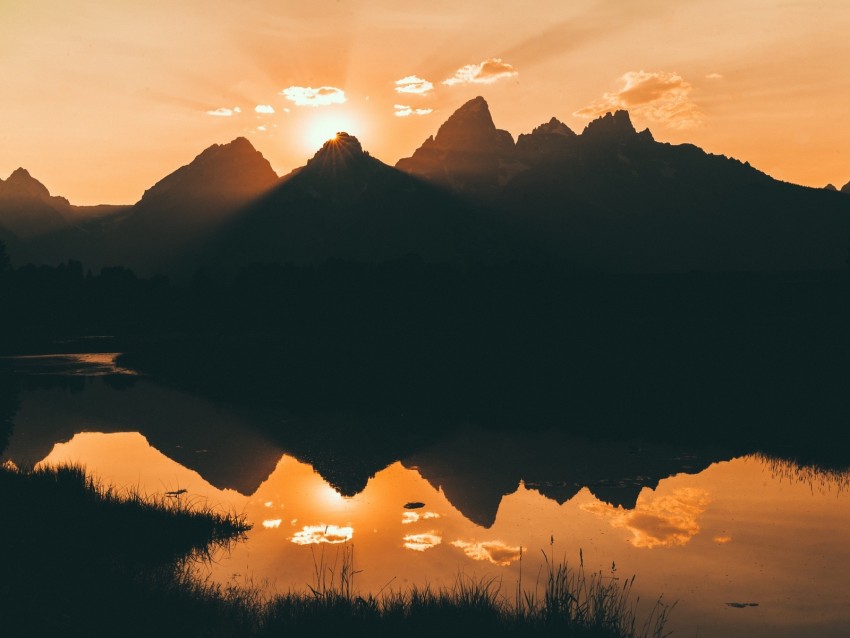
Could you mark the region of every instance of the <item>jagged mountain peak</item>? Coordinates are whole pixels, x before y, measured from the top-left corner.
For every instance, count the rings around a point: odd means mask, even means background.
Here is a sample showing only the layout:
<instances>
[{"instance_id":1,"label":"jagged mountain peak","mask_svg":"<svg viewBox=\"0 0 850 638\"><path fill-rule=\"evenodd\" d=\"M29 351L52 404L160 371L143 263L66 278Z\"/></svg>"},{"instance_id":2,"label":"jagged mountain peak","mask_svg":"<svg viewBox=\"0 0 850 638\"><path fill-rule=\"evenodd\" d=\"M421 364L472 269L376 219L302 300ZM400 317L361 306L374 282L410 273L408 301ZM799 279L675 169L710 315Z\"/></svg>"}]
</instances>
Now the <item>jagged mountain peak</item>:
<instances>
[{"instance_id":1,"label":"jagged mountain peak","mask_svg":"<svg viewBox=\"0 0 850 638\"><path fill-rule=\"evenodd\" d=\"M228 143L222 144L214 144L210 146L203 151L195 158L194 162L203 161L217 161L223 159L244 156L249 156L262 155L255 148L247 138L240 136Z\"/></svg>"},{"instance_id":2,"label":"jagged mountain peak","mask_svg":"<svg viewBox=\"0 0 850 638\"><path fill-rule=\"evenodd\" d=\"M495 125L486 100L479 96L467 102L457 109L440 127L434 140L439 146L448 147L456 147L488 139L503 138L506 134L509 138L512 145L513 140L509 133L497 129Z\"/></svg>"},{"instance_id":3,"label":"jagged mountain peak","mask_svg":"<svg viewBox=\"0 0 850 638\"><path fill-rule=\"evenodd\" d=\"M326 141L323 145L308 162L308 166L314 162L323 162L330 157L335 158L344 157L349 158L369 155L364 151L360 142L356 137L345 132L338 132L334 137Z\"/></svg>"},{"instance_id":4,"label":"jagged mountain peak","mask_svg":"<svg viewBox=\"0 0 850 638\"><path fill-rule=\"evenodd\" d=\"M244 137L238 137L228 143L211 145L194 158L190 163L179 168L162 179L144 193L139 204L145 204L189 195L212 199L227 198L239 199L256 196L274 185L277 181L278 177L262 154Z\"/></svg>"},{"instance_id":5,"label":"jagged mountain peak","mask_svg":"<svg viewBox=\"0 0 850 638\"><path fill-rule=\"evenodd\" d=\"M514 140L510 133L496 128L486 100L479 96L463 104L439 127L436 136L430 137L410 157L399 160L395 168L453 190L483 195L496 189L506 178L505 173L514 162L516 153Z\"/></svg>"},{"instance_id":6,"label":"jagged mountain peak","mask_svg":"<svg viewBox=\"0 0 850 638\"><path fill-rule=\"evenodd\" d=\"M848 182L839 190L843 193L850 194L850 182Z\"/></svg>"},{"instance_id":7,"label":"jagged mountain peak","mask_svg":"<svg viewBox=\"0 0 850 638\"><path fill-rule=\"evenodd\" d=\"M299 180L328 179L338 187L342 185L340 181L353 184L358 182L367 174L386 166L371 156L368 152L364 151L360 142L356 137L345 132L338 132L334 137L327 141L323 145L307 163L293 178Z\"/></svg>"},{"instance_id":8,"label":"jagged mountain peak","mask_svg":"<svg viewBox=\"0 0 850 638\"><path fill-rule=\"evenodd\" d=\"M565 124L553 116L549 121L536 127L532 130L531 135L554 134L561 135L567 137L576 137L576 133L573 131Z\"/></svg>"},{"instance_id":9,"label":"jagged mountain peak","mask_svg":"<svg viewBox=\"0 0 850 638\"><path fill-rule=\"evenodd\" d=\"M632 123L628 112L624 110L618 110L614 112L609 112L602 116L592 121L587 125L582 133L582 137L589 139L620 141L631 138L638 134Z\"/></svg>"},{"instance_id":10,"label":"jagged mountain peak","mask_svg":"<svg viewBox=\"0 0 850 638\"><path fill-rule=\"evenodd\" d=\"M831 191L838 191L838 189L831 183L827 183L823 188L824 190Z\"/></svg>"},{"instance_id":11,"label":"jagged mountain peak","mask_svg":"<svg viewBox=\"0 0 850 638\"><path fill-rule=\"evenodd\" d=\"M5 182L2 182L2 194L8 197L24 198L31 199L46 199L50 197L48 189L40 182L31 176L31 175L26 169L19 167L14 171Z\"/></svg>"}]
</instances>

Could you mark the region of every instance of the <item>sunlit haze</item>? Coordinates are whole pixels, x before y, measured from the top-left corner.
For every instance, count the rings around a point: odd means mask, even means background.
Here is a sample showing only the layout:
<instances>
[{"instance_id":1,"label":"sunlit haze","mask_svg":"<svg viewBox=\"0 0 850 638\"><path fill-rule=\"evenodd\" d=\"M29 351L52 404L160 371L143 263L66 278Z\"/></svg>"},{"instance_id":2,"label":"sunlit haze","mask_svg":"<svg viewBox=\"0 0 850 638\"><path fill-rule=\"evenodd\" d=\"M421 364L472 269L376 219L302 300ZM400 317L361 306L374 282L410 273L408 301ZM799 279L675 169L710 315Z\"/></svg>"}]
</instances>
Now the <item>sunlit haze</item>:
<instances>
[{"instance_id":1,"label":"sunlit haze","mask_svg":"<svg viewBox=\"0 0 850 638\"><path fill-rule=\"evenodd\" d=\"M708 151L737 157L780 179L813 186L850 181L850 127L846 123L850 92L845 65L850 58L850 5L844 0L777 2L773 0L654 0L630 3L609 1L467 2L400 3L388 0L238 3L187 1L35 3L22 0L5 0L0 7L0 46L5 100L0 101L0 178L22 165L54 193L79 204L135 202L154 183L210 146L245 135L281 175L303 164L337 130L356 135L371 154L389 165L410 154L462 103L479 94L488 100L496 125L516 136L555 116L579 132L591 118L610 109L628 108L638 129L649 126L659 141L695 143Z\"/></svg>"}]
</instances>

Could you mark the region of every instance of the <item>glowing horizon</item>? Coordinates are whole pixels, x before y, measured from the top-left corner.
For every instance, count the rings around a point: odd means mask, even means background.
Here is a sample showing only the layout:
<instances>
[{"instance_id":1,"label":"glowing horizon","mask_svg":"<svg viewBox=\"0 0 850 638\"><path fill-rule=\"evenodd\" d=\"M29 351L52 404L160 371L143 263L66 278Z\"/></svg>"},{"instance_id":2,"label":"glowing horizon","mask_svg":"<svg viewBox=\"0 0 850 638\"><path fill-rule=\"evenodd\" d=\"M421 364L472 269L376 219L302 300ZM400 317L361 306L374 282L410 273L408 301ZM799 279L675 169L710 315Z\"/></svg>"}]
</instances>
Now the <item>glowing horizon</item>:
<instances>
[{"instance_id":1,"label":"glowing horizon","mask_svg":"<svg viewBox=\"0 0 850 638\"><path fill-rule=\"evenodd\" d=\"M22 165L51 191L77 204L134 203L146 189L211 145L245 135L281 175L301 165L339 130L355 135L373 156L391 165L414 151L459 105L479 94L487 98L496 125L518 137L554 116L578 132L597 114L616 107L629 110L637 128L649 127L658 141L695 144L709 152L736 157L779 179L816 187L850 181L850 127L845 122L850 85L843 81L843 60L850 58L850 6L836 0L819 3L817 12L800 3L779 5L761 0L679 3L663 0L624 7L615 2L541 0L533 11L517 3L475 1L448 10L435 5L401 9L389 0L368 0L357 5L322 0L299 7L261 0L248 9L229 1L212 8L198 0L179 3L152 2L142 7L124 0L105 6L90 0L56 8L13 0L0 8L0 28L7 93L16 97L0 104L3 125L0 177Z\"/></svg>"}]
</instances>

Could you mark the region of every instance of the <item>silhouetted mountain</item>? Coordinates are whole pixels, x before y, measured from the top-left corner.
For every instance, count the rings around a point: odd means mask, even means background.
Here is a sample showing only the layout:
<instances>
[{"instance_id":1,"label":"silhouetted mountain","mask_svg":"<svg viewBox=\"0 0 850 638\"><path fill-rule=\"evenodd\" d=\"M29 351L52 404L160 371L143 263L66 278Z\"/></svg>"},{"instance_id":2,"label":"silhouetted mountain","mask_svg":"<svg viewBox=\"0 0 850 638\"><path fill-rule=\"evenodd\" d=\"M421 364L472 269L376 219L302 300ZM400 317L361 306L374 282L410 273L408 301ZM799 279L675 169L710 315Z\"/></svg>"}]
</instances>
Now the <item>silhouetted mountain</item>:
<instances>
[{"instance_id":1,"label":"silhouetted mountain","mask_svg":"<svg viewBox=\"0 0 850 638\"><path fill-rule=\"evenodd\" d=\"M838 190L832 183L828 183L825 187L824 185L824 190L831 191L838 191Z\"/></svg>"},{"instance_id":2,"label":"silhouetted mountain","mask_svg":"<svg viewBox=\"0 0 850 638\"><path fill-rule=\"evenodd\" d=\"M548 161L552 161L570 152L577 147L576 142L577 135L563 123L553 117L550 121L535 128L531 134L520 134L516 144L516 158L526 166L533 166Z\"/></svg>"},{"instance_id":3,"label":"silhouetted mountain","mask_svg":"<svg viewBox=\"0 0 850 638\"><path fill-rule=\"evenodd\" d=\"M690 144L674 145L656 142L648 129L637 133L626 111L611 112L589 123L580 136L554 118L519 138L514 148L495 130L485 101L479 97L463 106L410 158L400 161L397 167L465 196L487 194L509 226L501 231L511 238L515 255L540 259L567 259L587 267L626 271L755 270L835 269L845 267L846 238L850 232L850 205L823 192L779 182L737 160L709 154ZM463 136L455 131L466 126L472 133Z\"/></svg>"},{"instance_id":4,"label":"silhouetted mountain","mask_svg":"<svg viewBox=\"0 0 850 638\"><path fill-rule=\"evenodd\" d=\"M38 251L55 263L75 255L72 251L90 267L98 269L104 266L122 265L144 275L162 272L185 279L204 261L210 238L230 216L274 186L278 180L268 161L245 138L240 137L227 144L208 147L191 162L166 176L145 192L139 202L131 207L108 211L86 211L94 214L88 223L49 238L37 246Z\"/></svg>"},{"instance_id":5,"label":"silhouetted mountain","mask_svg":"<svg viewBox=\"0 0 850 638\"><path fill-rule=\"evenodd\" d=\"M257 197L275 185L278 178L268 161L242 136L227 144L221 145L215 144L206 149L190 163L169 174L145 192L136 206L137 211L134 216L148 224L160 223L189 224L200 221L206 223L212 217L227 212Z\"/></svg>"},{"instance_id":6,"label":"silhouetted mountain","mask_svg":"<svg viewBox=\"0 0 850 638\"><path fill-rule=\"evenodd\" d=\"M229 266L259 261L303 263L315 263L331 258L378 262L395 259L414 253L432 261L458 261L475 254L484 239L478 231L478 220L471 209L440 190L389 166L370 156L355 137L340 132L335 138L327 142L304 167L290 174L289 178L244 211L225 230L217 252Z\"/></svg>"},{"instance_id":7,"label":"silhouetted mountain","mask_svg":"<svg viewBox=\"0 0 850 638\"><path fill-rule=\"evenodd\" d=\"M625 110L592 121L568 151L517 175L505 188L501 200L506 210L525 212L516 232L546 239L541 252L573 255L576 261L592 267L629 271L714 270L788 270L844 267L847 236L850 232L850 206L825 192L782 183L734 159L708 154L693 145L673 145L655 142L648 130L636 133Z\"/></svg>"},{"instance_id":8,"label":"silhouetted mountain","mask_svg":"<svg viewBox=\"0 0 850 638\"><path fill-rule=\"evenodd\" d=\"M461 106L439 129L435 137L429 137L410 157L399 160L396 165L398 169L436 184L470 196L489 196L510 178L515 162L515 146L511 134L495 127L487 102L479 96Z\"/></svg>"},{"instance_id":9,"label":"silhouetted mountain","mask_svg":"<svg viewBox=\"0 0 850 638\"><path fill-rule=\"evenodd\" d=\"M845 193L850 194L850 182L848 182L839 190L843 193Z\"/></svg>"},{"instance_id":10,"label":"silhouetted mountain","mask_svg":"<svg viewBox=\"0 0 850 638\"><path fill-rule=\"evenodd\" d=\"M4 181L0 179L0 233L3 229L21 240L26 240L55 231L68 225L66 216L70 214L71 208L69 202L61 197L53 197L42 183L32 177L26 169L18 168Z\"/></svg>"}]
</instances>

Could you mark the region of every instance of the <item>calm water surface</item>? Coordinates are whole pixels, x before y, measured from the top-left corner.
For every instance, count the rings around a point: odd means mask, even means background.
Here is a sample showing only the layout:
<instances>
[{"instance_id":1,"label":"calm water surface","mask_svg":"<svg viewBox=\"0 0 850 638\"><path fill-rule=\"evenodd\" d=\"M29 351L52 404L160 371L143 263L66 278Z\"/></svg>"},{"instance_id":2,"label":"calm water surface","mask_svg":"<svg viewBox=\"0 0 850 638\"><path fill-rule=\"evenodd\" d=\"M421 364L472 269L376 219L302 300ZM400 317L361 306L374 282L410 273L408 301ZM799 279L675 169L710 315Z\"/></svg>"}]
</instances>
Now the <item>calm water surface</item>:
<instances>
[{"instance_id":1,"label":"calm water surface","mask_svg":"<svg viewBox=\"0 0 850 638\"><path fill-rule=\"evenodd\" d=\"M21 405L5 458L20 464L81 462L107 482L153 494L185 488L185 498L243 512L254 526L243 542L202 570L219 582L251 583L281 592L311 584L317 560L333 567L342 546L355 547L356 584L362 592L404 588L412 584L450 584L460 575L501 578L504 593L511 597L518 580L533 589L544 551L577 563L581 548L586 566L613 578L637 577L635 584L644 612L661 593L667 602L678 601L670 627L679 636L850 636L850 500L847 474L809 470L755 456L715 459L690 458L670 449L616 448L557 433L496 434L472 428L447 434L379 469L354 496L344 497L305 460L303 450L286 450L263 435L262 420L277 417L225 406L110 367L110 355L79 359L21 359L14 365L22 377ZM292 418L292 429L309 426Z\"/></svg>"}]
</instances>

